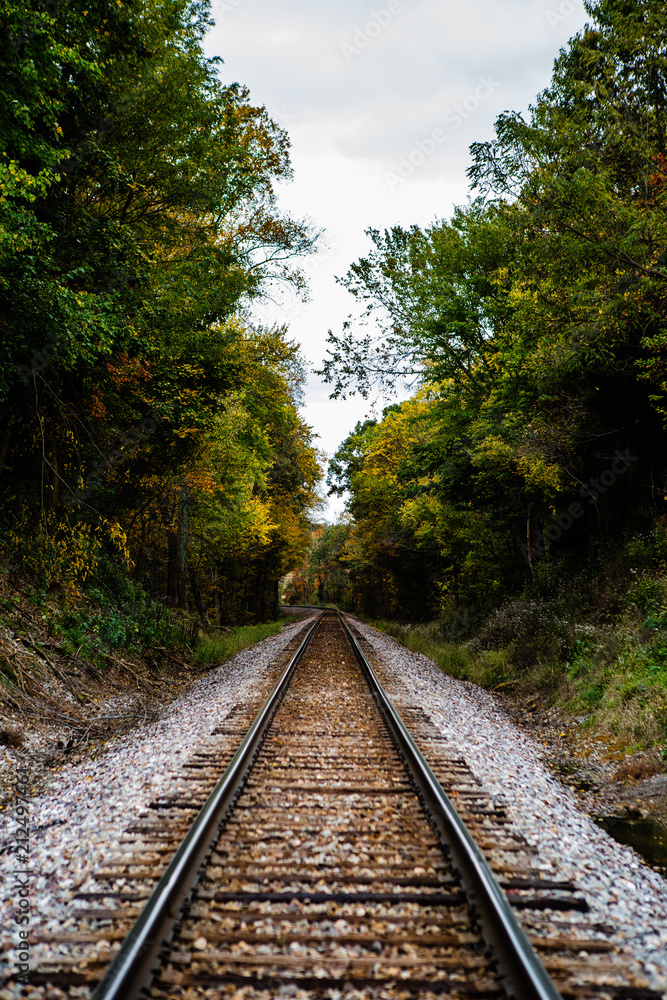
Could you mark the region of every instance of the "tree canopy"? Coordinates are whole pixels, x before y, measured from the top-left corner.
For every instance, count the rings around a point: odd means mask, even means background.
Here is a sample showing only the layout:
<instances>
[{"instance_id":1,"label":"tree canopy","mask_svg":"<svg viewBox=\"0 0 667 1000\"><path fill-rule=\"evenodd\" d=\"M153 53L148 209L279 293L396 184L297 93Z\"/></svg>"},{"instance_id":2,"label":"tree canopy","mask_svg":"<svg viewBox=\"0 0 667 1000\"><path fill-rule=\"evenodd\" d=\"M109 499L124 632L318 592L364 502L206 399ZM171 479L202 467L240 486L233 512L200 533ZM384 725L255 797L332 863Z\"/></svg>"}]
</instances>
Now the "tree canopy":
<instances>
[{"instance_id":1,"label":"tree canopy","mask_svg":"<svg viewBox=\"0 0 667 1000\"><path fill-rule=\"evenodd\" d=\"M667 203L665 141L667 50L663 5L655 0L586 2L590 23L558 54L550 86L537 97L527 116L507 112L498 119L493 140L472 146L471 197L452 217L429 226L368 231L374 248L341 279L362 308L339 335L330 334L330 352L322 370L336 394L400 390L407 382L420 392L371 428L357 428L341 447L332 466L333 488L350 490L349 507L370 568L400 551L384 601L410 576L411 550L427 555L419 585L424 607L464 599L482 605L562 578L634 532L644 530L663 517L667 494L666 425Z\"/></svg>"},{"instance_id":2,"label":"tree canopy","mask_svg":"<svg viewBox=\"0 0 667 1000\"><path fill-rule=\"evenodd\" d=\"M5 530L25 520L24 532L66 541L84 525L111 544L115 537L146 583L177 605L195 600L204 617L214 608L220 618L265 614L274 606L278 577L304 550L320 472L311 433L298 416L298 393L303 374L298 350L283 330L254 329L244 318L249 305L279 281L305 290L299 259L311 251L318 234L277 209L275 184L291 178L288 137L240 84L222 85L216 59L205 58L201 42L211 22L208 3L194 0L26 4L0 0L0 125L3 153L0 163L0 482ZM244 597L228 585L224 601L222 579L243 579Z\"/></svg>"}]
</instances>

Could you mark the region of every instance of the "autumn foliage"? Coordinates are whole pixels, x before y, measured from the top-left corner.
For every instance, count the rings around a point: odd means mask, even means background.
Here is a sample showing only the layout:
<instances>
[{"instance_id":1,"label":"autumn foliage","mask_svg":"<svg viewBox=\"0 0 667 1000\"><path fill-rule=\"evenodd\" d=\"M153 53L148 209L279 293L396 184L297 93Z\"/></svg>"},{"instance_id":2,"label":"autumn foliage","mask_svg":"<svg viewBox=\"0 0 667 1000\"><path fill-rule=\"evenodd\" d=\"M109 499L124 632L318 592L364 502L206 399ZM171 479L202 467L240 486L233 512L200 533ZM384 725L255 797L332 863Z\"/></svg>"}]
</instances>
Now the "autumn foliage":
<instances>
[{"instance_id":1,"label":"autumn foliage","mask_svg":"<svg viewBox=\"0 0 667 1000\"><path fill-rule=\"evenodd\" d=\"M667 490L667 189L665 182L667 119L667 54L664 4L651 0L589 0L585 5L592 21L557 57L551 83L525 115L506 112L497 121L494 139L472 146L471 199L450 218L428 226L369 231L373 248L341 279L360 307L340 334L332 334L324 372L336 395L413 387L418 394L351 432L330 466L331 489L347 495L361 562L350 570L350 583L367 581L359 606L371 614L425 619L452 609L489 612L511 597L572 592L584 576L603 590L604 569L626 543L664 527Z\"/></svg>"},{"instance_id":2,"label":"autumn foliage","mask_svg":"<svg viewBox=\"0 0 667 1000\"><path fill-rule=\"evenodd\" d=\"M2 0L0 7L0 128L2 136L0 183L0 528L5 564L47 587L81 588L106 560L119 561L155 596L198 612L203 621L255 620L275 611L278 579L305 551L320 469L310 434L297 409L302 372L298 351L282 329L263 330L240 316L277 281L304 288L297 258L311 250L314 237L306 225L277 211L274 184L290 177L288 137L238 84L222 86L215 61L204 57L201 41L210 22L208 5L197 0L31 4ZM65 567L64 552L80 553Z\"/></svg>"}]
</instances>

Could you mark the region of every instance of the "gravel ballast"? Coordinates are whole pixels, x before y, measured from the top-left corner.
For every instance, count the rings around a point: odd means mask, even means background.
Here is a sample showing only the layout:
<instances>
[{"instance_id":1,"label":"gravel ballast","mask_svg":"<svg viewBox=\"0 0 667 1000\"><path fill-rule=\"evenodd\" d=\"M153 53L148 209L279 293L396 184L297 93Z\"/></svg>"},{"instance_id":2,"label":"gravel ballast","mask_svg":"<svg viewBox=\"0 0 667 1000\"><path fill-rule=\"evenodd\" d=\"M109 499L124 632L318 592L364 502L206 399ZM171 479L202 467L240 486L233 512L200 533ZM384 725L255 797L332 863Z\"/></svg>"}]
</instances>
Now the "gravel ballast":
<instances>
[{"instance_id":1,"label":"gravel ballast","mask_svg":"<svg viewBox=\"0 0 667 1000\"><path fill-rule=\"evenodd\" d=\"M571 879L585 896L591 908L590 919L615 926L617 937L641 966L652 988L667 996L667 881L645 864L634 851L615 842L589 819L578 807L574 794L549 773L543 761L542 747L513 724L494 695L472 684L447 677L428 657L408 651L395 640L355 621L355 625L374 651L385 671L408 689L412 701L420 705L443 735L462 752L472 770L492 795L503 800L515 828L539 851L540 864L549 865L566 879Z\"/></svg>"},{"instance_id":2,"label":"gravel ballast","mask_svg":"<svg viewBox=\"0 0 667 1000\"><path fill-rule=\"evenodd\" d=\"M303 619L285 627L280 633L242 652L194 683L189 691L166 708L160 720L110 741L100 759L65 766L47 778L45 790L25 805L5 808L0 819L0 957L0 985L7 975L7 962L14 970L21 927L14 920L24 886L33 909L29 926L31 933L73 928L74 922L69 915L71 893L90 877L107 853L118 845L119 836L141 811L168 789L173 771L189 757L200 740L205 740L237 704L247 700L275 661L304 626ZM26 865L18 865L13 850L24 817L29 835L29 876L15 876L16 870L26 870ZM29 995L30 988L18 985L8 990L0 988L0 998ZM43 783L33 764L21 764L30 784ZM33 968L40 949L31 948L29 965ZM0 754L20 761L16 753L0 747Z\"/></svg>"},{"instance_id":3,"label":"gravel ballast","mask_svg":"<svg viewBox=\"0 0 667 1000\"><path fill-rule=\"evenodd\" d=\"M384 670L403 684L447 739L462 751L476 775L494 797L503 798L516 829L539 851L540 862L575 882L587 898L593 919L613 925L653 988L667 995L667 883L632 851L615 843L580 811L573 793L549 774L542 760L542 747L514 725L493 695L473 685L447 677L426 657L410 652L393 640L368 627L355 623L382 663ZM235 706L246 699L304 624L301 620L278 635L237 656L193 685L190 691L166 708L160 720L110 742L100 759L66 766L47 778L46 790L29 802L31 932L73 927L69 914L71 893L88 879L134 817L167 788L173 771L189 757L199 740L206 739ZM13 963L19 928L14 919L20 896L15 876L16 858L6 850L15 841L18 817L7 809L0 818L0 869L3 887L0 902L0 952ZM30 987L0 988L1 999L30 995Z\"/></svg>"}]
</instances>

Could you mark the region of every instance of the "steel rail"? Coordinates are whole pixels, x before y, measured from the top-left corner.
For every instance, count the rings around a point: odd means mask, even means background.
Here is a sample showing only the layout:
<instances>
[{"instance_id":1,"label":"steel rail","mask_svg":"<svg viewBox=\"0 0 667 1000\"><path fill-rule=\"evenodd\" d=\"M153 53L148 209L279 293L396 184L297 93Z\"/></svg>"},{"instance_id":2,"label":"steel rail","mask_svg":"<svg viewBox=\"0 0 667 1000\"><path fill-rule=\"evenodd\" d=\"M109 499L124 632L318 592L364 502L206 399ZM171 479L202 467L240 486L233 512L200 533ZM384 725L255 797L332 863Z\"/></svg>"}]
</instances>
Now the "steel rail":
<instances>
[{"instance_id":1,"label":"steel rail","mask_svg":"<svg viewBox=\"0 0 667 1000\"><path fill-rule=\"evenodd\" d=\"M217 837L221 824L242 788L244 781L288 686L295 669L323 615L319 615L263 705L227 768L197 816L124 942L95 991L91 1000L138 1000L144 988L150 985L160 954L181 915L181 909L198 878L200 869Z\"/></svg>"},{"instance_id":2,"label":"steel rail","mask_svg":"<svg viewBox=\"0 0 667 1000\"><path fill-rule=\"evenodd\" d=\"M502 976L509 993L520 1000L561 1000L561 996L532 947L486 860L459 816L454 806L412 738L349 627L339 614L341 621L379 709L427 809L448 846L469 900L477 912L485 939L497 958Z\"/></svg>"},{"instance_id":3,"label":"steel rail","mask_svg":"<svg viewBox=\"0 0 667 1000\"><path fill-rule=\"evenodd\" d=\"M291 605L279 604L279 609L309 610L326 611L333 611L338 612L338 607L332 604L327 606L319 605Z\"/></svg>"}]
</instances>

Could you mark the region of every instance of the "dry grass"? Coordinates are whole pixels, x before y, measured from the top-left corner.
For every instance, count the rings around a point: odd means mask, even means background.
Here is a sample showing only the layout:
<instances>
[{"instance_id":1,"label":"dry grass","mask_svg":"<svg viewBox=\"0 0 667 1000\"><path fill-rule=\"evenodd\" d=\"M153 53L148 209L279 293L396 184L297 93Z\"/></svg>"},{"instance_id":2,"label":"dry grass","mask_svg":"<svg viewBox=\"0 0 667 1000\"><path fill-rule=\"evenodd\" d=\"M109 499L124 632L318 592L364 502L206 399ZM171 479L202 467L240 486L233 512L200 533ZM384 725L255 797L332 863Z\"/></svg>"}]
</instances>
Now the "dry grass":
<instances>
[{"instance_id":1,"label":"dry grass","mask_svg":"<svg viewBox=\"0 0 667 1000\"><path fill-rule=\"evenodd\" d=\"M664 772L664 768L658 761L647 758L638 758L624 763L616 770L613 781L619 782L626 781L630 779L637 781L643 780Z\"/></svg>"},{"instance_id":2,"label":"dry grass","mask_svg":"<svg viewBox=\"0 0 667 1000\"><path fill-rule=\"evenodd\" d=\"M4 722L0 722L0 745L18 749L22 747L24 742L24 732L20 727L10 723Z\"/></svg>"}]
</instances>

